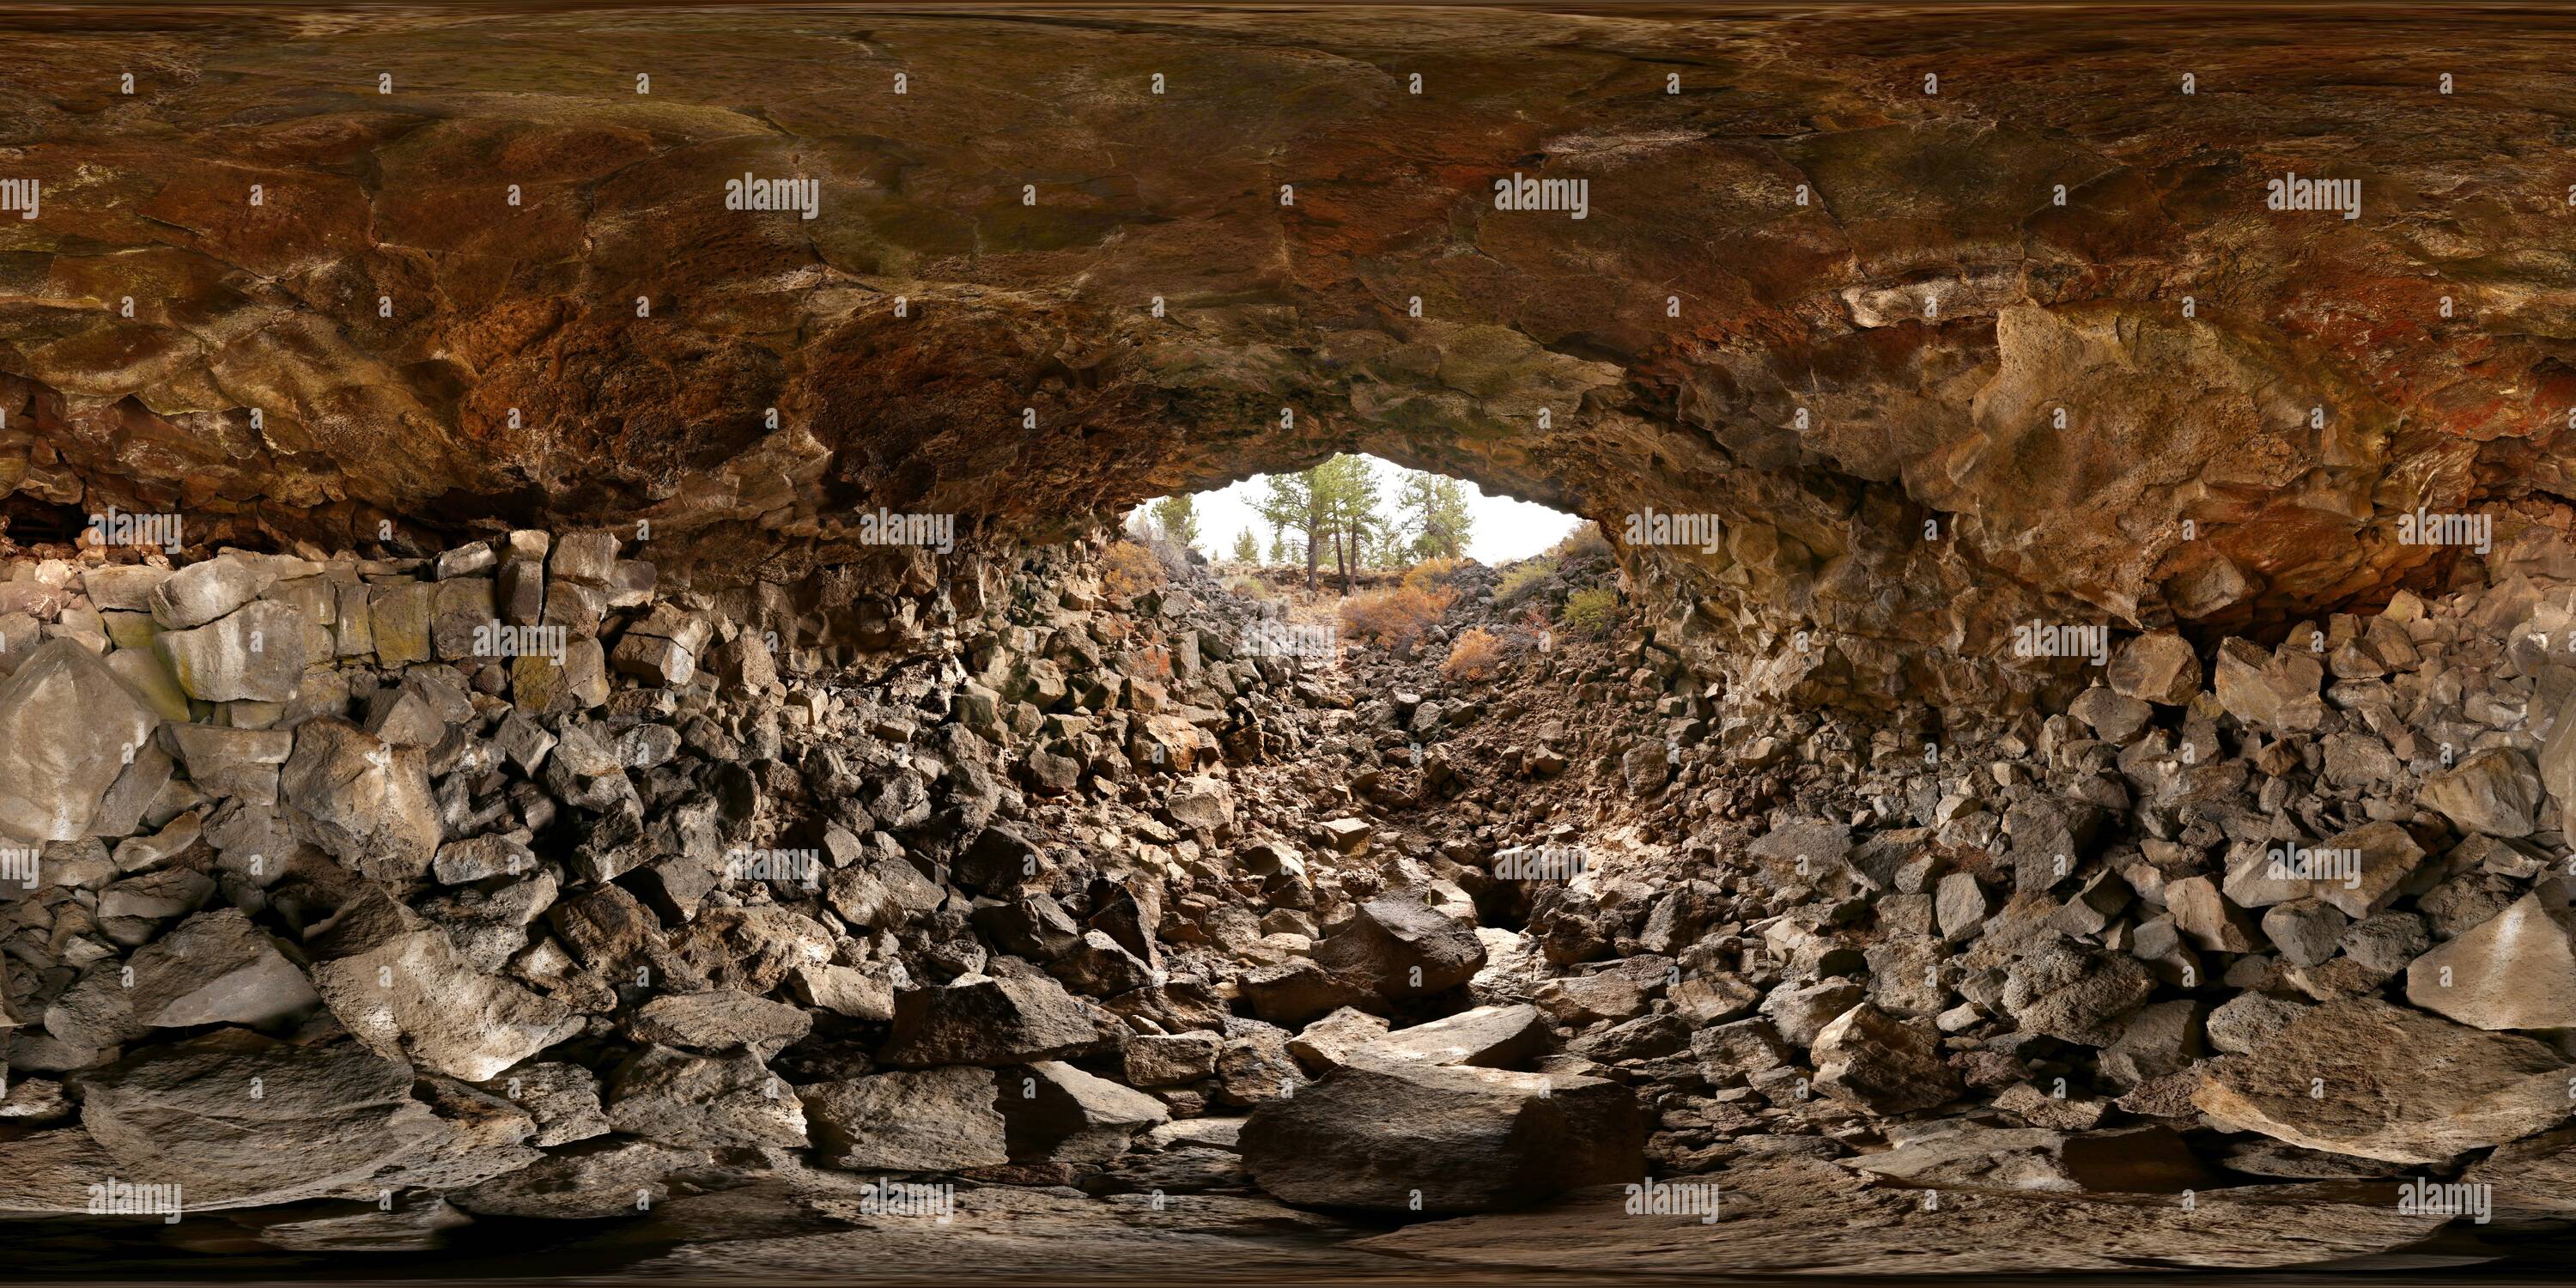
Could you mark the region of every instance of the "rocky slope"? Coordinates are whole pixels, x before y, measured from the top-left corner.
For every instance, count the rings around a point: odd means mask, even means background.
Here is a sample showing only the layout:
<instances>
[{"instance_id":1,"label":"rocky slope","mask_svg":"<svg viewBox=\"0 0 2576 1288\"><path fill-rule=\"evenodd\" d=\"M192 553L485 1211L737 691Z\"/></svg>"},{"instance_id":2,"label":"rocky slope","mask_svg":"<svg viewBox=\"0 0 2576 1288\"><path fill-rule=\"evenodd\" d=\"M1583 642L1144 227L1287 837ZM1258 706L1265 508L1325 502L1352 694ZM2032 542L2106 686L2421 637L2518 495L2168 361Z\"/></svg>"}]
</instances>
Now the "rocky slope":
<instances>
[{"instance_id":1,"label":"rocky slope","mask_svg":"<svg viewBox=\"0 0 2576 1288\"><path fill-rule=\"evenodd\" d=\"M91 1214L101 1178L168 1186L271 1253L454 1248L477 1221L626 1219L688 1265L729 1241L747 1274L921 1229L886 1197L923 1184L986 1257L1036 1228L1113 1267L1115 1228L1197 1237L1313 1270L1386 1255L1476 1261L1474 1224L1364 1239L1389 1223L1549 1205L1518 1265L1611 1245L1647 1269L1732 1232L1747 1263L1814 1254L1822 1202L1859 1232L1824 1256L1853 1270L2077 1268L2152 1251L2170 1264L2269 1267L2475 1236L2486 1222L2398 1206L2398 1180L2485 1185L2509 1220L2554 1219L2567 1166L2571 934L2562 810L2576 794L2566 652L2576 562L2555 545L2502 551L2478 586L2203 656L2170 634L2128 637L2062 712L1734 717L1633 619L1600 638L1544 623L1569 593L1622 583L1605 551L1500 597L1492 572L1457 570L1448 617L1408 655L1318 639L1189 563L1097 541L948 565L903 644L845 665L658 586L648 553L607 533L513 531L420 559L259 555L18 559L0 588L0 823L11 839L0 1207L27 1217ZM1653 1182L1724 1185L1721 1220L1631 1220L1619 1194ZM1946 1220L2032 1230L1967 1262L1925 1263L1914 1246ZM1441 662L1471 629L1504 641L1490 675L1450 677ZM2087 1239L2040 1239L2036 1201L2081 1204ZM2201 1204L2269 1224L2200 1225ZM554 1239L608 1257L583 1225Z\"/></svg>"}]
</instances>

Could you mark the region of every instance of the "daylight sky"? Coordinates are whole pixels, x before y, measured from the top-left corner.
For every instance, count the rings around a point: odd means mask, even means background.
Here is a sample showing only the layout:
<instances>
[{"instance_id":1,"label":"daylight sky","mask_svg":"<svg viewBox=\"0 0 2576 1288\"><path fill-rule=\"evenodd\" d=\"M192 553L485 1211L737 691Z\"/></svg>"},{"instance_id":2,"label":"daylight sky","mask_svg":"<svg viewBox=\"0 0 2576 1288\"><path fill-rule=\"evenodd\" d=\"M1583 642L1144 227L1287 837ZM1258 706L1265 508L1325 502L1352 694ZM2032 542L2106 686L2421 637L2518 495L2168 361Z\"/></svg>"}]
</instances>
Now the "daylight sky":
<instances>
[{"instance_id":1,"label":"daylight sky","mask_svg":"<svg viewBox=\"0 0 2576 1288\"><path fill-rule=\"evenodd\" d=\"M1578 522L1574 517L1544 506L1484 493L1474 483L1462 481L1467 494L1472 523L1467 555L1491 566L1536 555L1562 539ZM1267 555L1270 534L1259 522L1255 504L1267 489L1264 476L1256 476L1215 492L1196 494L1202 549L1213 557L1224 558L1232 549L1237 531L1251 527ZM1377 474L1385 508L1391 515L1401 476L1399 468L1375 457L1363 457Z\"/></svg>"}]
</instances>

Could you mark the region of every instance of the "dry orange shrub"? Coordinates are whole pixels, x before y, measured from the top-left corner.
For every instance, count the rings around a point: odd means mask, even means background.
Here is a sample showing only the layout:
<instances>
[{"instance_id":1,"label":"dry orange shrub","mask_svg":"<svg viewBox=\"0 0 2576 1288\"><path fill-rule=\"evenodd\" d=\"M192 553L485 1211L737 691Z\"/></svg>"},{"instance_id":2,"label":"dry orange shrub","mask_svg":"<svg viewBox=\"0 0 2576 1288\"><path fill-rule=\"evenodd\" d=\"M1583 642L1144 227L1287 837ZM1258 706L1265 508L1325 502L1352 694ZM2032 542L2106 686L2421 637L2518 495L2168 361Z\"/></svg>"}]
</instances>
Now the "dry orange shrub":
<instances>
[{"instance_id":1,"label":"dry orange shrub","mask_svg":"<svg viewBox=\"0 0 2576 1288\"><path fill-rule=\"evenodd\" d=\"M1454 589L1427 590L1418 586L1399 586L1391 589L1364 593L1343 599L1339 611L1343 632L1353 638L1391 648L1408 648L1439 620L1456 596Z\"/></svg>"},{"instance_id":2,"label":"dry orange shrub","mask_svg":"<svg viewBox=\"0 0 2576 1288\"><path fill-rule=\"evenodd\" d=\"M1502 637L1480 627L1471 629L1457 637L1441 668L1444 675L1450 679L1480 681L1490 679L1499 672L1505 649Z\"/></svg>"},{"instance_id":3,"label":"dry orange shrub","mask_svg":"<svg viewBox=\"0 0 2576 1288\"><path fill-rule=\"evenodd\" d=\"M1124 600L1167 583L1167 574L1161 562L1149 548L1139 543L1120 542L1109 549L1104 558L1103 591Z\"/></svg>"}]
</instances>

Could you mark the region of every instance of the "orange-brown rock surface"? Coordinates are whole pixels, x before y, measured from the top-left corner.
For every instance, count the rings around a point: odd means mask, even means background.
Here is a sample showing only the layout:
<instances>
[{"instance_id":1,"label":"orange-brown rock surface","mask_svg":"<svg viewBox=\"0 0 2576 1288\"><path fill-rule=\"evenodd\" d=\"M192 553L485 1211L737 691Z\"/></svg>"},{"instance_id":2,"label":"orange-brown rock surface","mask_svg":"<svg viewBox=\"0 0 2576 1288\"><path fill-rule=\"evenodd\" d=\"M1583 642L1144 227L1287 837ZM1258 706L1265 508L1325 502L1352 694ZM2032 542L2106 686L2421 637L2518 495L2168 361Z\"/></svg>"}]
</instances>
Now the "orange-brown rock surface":
<instances>
[{"instance_id":1,"label":"orange-brown rock surface","mask_svg":"<svg viewBox=\"0 0 2576 1288\"><path fill-rule=\"evenodd\" d=\"M2576 333L2576 176L2554 18L2376 10L2356 14L1949 11L1621 16L1340 7L1272 12L1066 9L901 14L833 8L0 21L0 177L42 183L36 218L0 218L0 473L21 530L109 504L346 541L400 526L651 521L668 567L714 551L731 579L851 560L855 509L952 511L999 533L1052 532L1066 516L1359 448L1606 520L1646 510L1723 516L1721 548L1650 551L1632 563L1673 605L1672 638L1722 642L1753 690L1817 694L1971 691L2008 657L2014 621L2255 626L2441 579L2440 548L2401 544L2394 520L2419 508L2499 514L2498 540L2566 521ZM2359 181L2359 214L2266 208L2267 182L2292 175ZM1586 182L1582 213L1496 209L1494 182L1515 175ZM728 210L727 179L812 179L815 212Z\"/></svg>"}]
</instances>

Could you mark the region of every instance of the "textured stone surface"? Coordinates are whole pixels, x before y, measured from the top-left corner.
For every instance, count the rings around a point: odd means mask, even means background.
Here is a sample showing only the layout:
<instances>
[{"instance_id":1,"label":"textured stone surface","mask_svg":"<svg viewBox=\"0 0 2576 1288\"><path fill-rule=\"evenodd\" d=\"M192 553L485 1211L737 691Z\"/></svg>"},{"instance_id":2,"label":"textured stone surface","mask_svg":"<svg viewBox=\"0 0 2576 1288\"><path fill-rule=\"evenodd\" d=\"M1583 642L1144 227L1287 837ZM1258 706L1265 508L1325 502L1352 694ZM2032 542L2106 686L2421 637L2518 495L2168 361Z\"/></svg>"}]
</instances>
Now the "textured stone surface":
<instances>
[{"instance_id":1,"label":"textured stone surface","mask_svg":"<svg viewBox=\"0 0 2576 1288\"><path fill-rule=\"evenodd\" d=\"M411 1095L413 1071L349 1043L304 1047L277 1044L234 1030L177 1047L161 1048L78 1078L83 1091L82 1127L109 1152L129 1179L170 1177L185 1185L188 1205L200 1209L277 1203L328 1195L430 1158L452 1142L451 1129Z\"/></svg>"},{"instance_id":2,"label":"textured stone surface","mask_svg":"<svg viewBox=\"0 0 2576 1288\"><path fill-rule=\"evenodd\" d=\"M2300 1147L2402 1163L2439 1165L2471 1150L2510 1141L2561 1123L2567 1118L2567 1084L2576 1064L2543 1043L2516 1035L2487 1033L2373 999L2348 999L2310 1008L2241 1055L2206 1064L2191 1103L2229 1129L2260 1132Z\"/></svg>"},{"instance_id":3,"label":"textured stone surface","mask_svg":"<svg viewBox=\"0 0 2576 1288\"><path fill-rule=\"evenodd\" d=\"M2550 908L2536 892L2513 903L2497 916L2414 960L2406 969L2405 997L2412 1004L2484 1030L2576 1028L2576 915L2563 908Z\"/></svg>"},{"instance_id":4,"label":"textured stone surface","mask_svg":"<svg viewBox=\"0 0 2576 1288\"><path fill-rule=\"evenodd\" d=\"M1476 1068L1390 1063L1346 1066L1291 1097L1270 1101L1255 1111L1240 1138L1245 1161L1263 1189L1289 1203L1404 1213L1452 1214L1520 1206L1568 1188L1642 1174L1643 1121L1628 1089L1605 1081Z\"/></svg>"},{"instance_id":5,"label":"textured stone surface","mask_svg":"<svg viewBox=\"0 0 2576 1288\"><path fill-rule=\"evenodd\" d=\"M188 493L211 521L258 507L354 535L376 510L428 516L447 495L502 498L514 517L657 518L656 548L729 561L752 516L807 519L857 500L1045 526L1074 498L1121 502L1314 459L1335 439L1604 517L1655 509L1730 515L1722 548L1651 556L1707 596L1748 680L1792 692L1834 667L1890 672L1923 641L1959 638L1955 685L2009 663L2005 625L2031 617L2220 620L2302 609L2397 583L2435 555L2389 536L2395 515L2564 483L2547 425L2485 390L2555 388L2556 280L2519 250L2551 243L2554 204L2491 204L2475 194L2556 189L2502 138L2548 137L2547 95L2516 60L2519 31L2439 26L2430 14L2277 38L2282 18L2228 14L2133 41L2118 15L2085 15L2034 33L2013 18L1899 12L1797 18L1458 12L1430 34L1410 14L1354 9L1302 20L1217 13L1028 24L998 15L891 15L856 45L802 38L793 15L621 17L612 36L558 14L405 21L374 32L384 62L453 65L382 96L318 97L298 70L336 35L247 15L103 49L108 37L49 29L16 41L7 103L50 199L12 240L49 302L2 319L14 367L48 391L8 409L62 458L45 475L107 502ZM2396 99L2343 106L2337 166L2372 178L2360 221L2265 211L2262 198L2355 62L2434 43L2491 72L2487 96L2440 99L2450 129L2415 130ZM819 179L817 218L724 210L720 182L748 168ZM1517 172L1590 181L1589 218L1494 209L1492 182ZM148 67L128 114L69 112L109 63ZM1275 424L1280 405L1344 409L1330 427L1192 437L1179 426ZM1749 626L1797 613L1825 632L1808 660ZM239 177L255 170L294 203L243 219ZM288 119L341 141L311 154L275 147ZM2264 94L2175 94L2173 68ZM2021 74L2051 48L2088 51L2064 78ZM1896 50L1945 47L1940 94ZM2445 222L2439 243L2402 234L2406 200ZM1385 88L1436 51L1428 100ZM516 210L468 195L508 179L530 194ZM814 104L801 86L868 86L870 98ZM293 272L330 278L329 297L268 287ZM2375 327L2325 299L2386 298ZM700 301L636 318L637 293ZM1952 516L1940 542L1919 539L1923 512ZM186 301L122 316L121 295ZM648 101L626 72L668 66ZM758 142L738 133L746 107L773 124ZM1173 88L1153 96L1138 41ZM1078 395L1042 373L1085 371Z\"/></svg>"},{"instance_id":6,"label":"textured stone surface","mask_svg":"<svg viewBox=\"0 0 2576 1288\"><path fill-rule=\"evenodd\" d=\"M818 1158L832 1166L861 1170L950 1171L1008 1163L1004 1118L995 1108L997 1086L992 1069L952 1066L920 1071L897 1071L813 1085L800 1090Z\"/></svg>"},{"instance_id":7,"label":"textured stone surface","mask_svg":"<svg viewBox=\"0 0 2576 1288\"><path fill-rule=\"evenodd\" d=\"M1069 1055L1097 1043L1099 1036L1073 998L1051 979L1019 977L968 981L898 994L892 1036L880 1059L897 1067L922 1067L951 1064L1006 1065Z\"/></svg>"},{"instance_id":8,"label":"textured stone surface","mask_svg":"<svg viewBox=\"0 0 2576 1288\"><path fill-rule=\"evenodd\" d=\"M445 931L421 930L392 937L364 953L318 964L314 981L334 1013L363 1042L387 1057L406 1057L424 1068L469 1081L484 1080L580 1030L582 1021L560 1002L533 993L515 981L474 971Z\"/></svg>"},{"instance_id":9,"label":"textured stone surface","mask_svg":"<svg viewBox=\"0 0 2576 1288\"><path fill-rule=\"evenodd\" d=\"M0 838L22 843L71 839L83 835L101 800L160 721L96 655L65 639L43 644L0 683Z\"/></svg>"}]
</instances>

